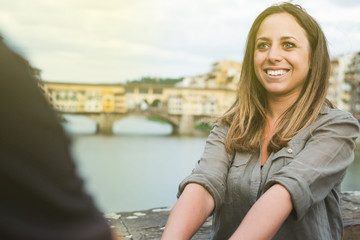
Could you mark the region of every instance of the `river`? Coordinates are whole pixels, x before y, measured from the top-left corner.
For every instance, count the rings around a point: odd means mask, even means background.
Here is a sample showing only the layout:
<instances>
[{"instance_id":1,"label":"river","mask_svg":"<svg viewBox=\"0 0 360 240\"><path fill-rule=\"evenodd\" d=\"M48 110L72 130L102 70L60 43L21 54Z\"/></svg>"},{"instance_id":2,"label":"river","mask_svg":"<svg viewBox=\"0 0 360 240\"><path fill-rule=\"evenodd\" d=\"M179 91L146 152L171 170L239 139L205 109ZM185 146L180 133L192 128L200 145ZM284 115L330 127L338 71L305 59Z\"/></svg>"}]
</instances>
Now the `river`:
<instances>
[{"instance_id":1,"label":"river","mask_svg":"<svg viewBox=\"0 0 360 240\"><path fill-rule=\"evenodd\" d=\"M88 192L93 195L95 202L102 211L107 212L133 211L161 207L170 207L175 203L178 184L183 178L189 174L202 153L206 141L206 136L192 137L170 136L171 126L166 124L151 122L141 117L130 117L115 123L113 129L115 133L113 136L104 136L93 134L95 130L95 124L86 118L66 116L69 121L63 125L72 139L72 153L77 164L79 173L85 181L85 186ZM354 190L360 190L360 162L358 159L350 166L342 186L343 191Z\"/></svg>"}]
</instances>

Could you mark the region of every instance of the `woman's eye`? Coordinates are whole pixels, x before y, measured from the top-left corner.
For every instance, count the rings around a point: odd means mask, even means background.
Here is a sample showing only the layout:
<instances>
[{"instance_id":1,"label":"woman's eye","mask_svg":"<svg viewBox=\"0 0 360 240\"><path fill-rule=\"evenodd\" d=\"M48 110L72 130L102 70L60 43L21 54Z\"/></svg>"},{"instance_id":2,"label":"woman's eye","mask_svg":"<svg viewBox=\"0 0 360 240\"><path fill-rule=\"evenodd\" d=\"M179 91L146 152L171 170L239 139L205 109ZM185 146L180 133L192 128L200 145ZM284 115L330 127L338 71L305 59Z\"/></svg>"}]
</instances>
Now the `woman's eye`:
<instances>
[{"instance_id":1,"label":"woman's eye","mask_svg":"<svg viewBox=\"0 0 360 240\"><path fill-rule=\"evenodd\" d=\"M257 44L256 48L262 50L260 49L265 49L269 47L269 44L265 42L263 42L258 44Z\"/></svg>"},{"instance_id":2,"label":"woman's eye","mask_svg":"<svg viewBox=\"0 0 360 240\"><path fill-rule=\"evenodd\" d=\"M286 42L282 44L284 45L283 46L286 48L294 48L295 46L296 45L290 42Z\"/></svg>"}]
</instances>

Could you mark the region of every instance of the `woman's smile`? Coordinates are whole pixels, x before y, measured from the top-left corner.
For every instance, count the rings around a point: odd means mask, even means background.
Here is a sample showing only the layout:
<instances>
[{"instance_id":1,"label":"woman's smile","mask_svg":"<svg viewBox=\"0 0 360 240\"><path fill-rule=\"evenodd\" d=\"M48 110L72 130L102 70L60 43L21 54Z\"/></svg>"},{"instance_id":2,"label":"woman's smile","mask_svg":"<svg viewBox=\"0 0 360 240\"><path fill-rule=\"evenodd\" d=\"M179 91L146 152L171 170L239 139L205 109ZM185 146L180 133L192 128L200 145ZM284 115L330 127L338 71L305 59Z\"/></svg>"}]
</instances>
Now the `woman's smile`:
<instances>
[{"instance_id":1,"label":"woman's smile","mask_svg":"<svg viewBox=\"0 0 360 240\"><path fill-rule=\"evenodd\" d=\"M269 79L280 79L288 75L286 74L289 73L289 69L281 69L267 68L265 69L264 70L264 71L267 75Z\"/></svg>"}]
</instances>

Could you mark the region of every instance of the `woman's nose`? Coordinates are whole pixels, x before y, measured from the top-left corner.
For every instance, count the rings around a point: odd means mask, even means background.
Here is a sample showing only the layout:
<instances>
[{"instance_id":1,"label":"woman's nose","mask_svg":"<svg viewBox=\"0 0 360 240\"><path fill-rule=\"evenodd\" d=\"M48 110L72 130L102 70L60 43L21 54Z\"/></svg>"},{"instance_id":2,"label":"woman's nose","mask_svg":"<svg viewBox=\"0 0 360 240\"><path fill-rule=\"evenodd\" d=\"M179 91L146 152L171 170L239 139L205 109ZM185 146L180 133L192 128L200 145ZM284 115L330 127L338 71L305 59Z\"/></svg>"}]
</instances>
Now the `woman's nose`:
<instances>
[{"instance_id":1,"label":"woman's nose","mask_svg":"<svg viewBox=\"0 0 360 240\"><path fill-rule=\"evenodd\" d=\"M275 46L272 46L269 50L268 55L268 59L272 62L278 62L282 60L283 60L282 52L280 48Z\"/></svg>"}]
</instances>

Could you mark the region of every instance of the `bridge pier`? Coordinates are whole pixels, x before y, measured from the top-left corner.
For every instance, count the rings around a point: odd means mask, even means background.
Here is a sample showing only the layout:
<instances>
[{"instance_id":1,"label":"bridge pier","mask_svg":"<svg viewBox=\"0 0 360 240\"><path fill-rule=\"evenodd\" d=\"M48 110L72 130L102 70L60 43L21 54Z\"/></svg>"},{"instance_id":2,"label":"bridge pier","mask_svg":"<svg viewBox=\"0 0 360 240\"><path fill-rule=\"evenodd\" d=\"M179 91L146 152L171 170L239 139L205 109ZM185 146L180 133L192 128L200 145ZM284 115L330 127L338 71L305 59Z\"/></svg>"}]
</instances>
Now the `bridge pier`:
<instances>
[{"instance_id":1,"label":"bridge pier","mask_svg":"<svg viewBox=\"0 0 360 240\"><path fill-rule=\"evenodd\" d=\"M112 128L114 121L114 119L110 116L112 115L105 113L103 113L99 115L99 118L97 122L97 133L99 134L108 135L112 135L113 133Z\"/></svg>"},{"instance_id":2,"label":"bridge pier","mask_svg":"<svg viewBox=\"0 0 360 240\"><path fill-rule=\"evenodd\" d=\"M92 114L86 115L89 117L94 120L97 124L97 132L98 134L107 135L111 135L114 133L113 132L112 128L115 121L119 120L124 117L124 114L104 113L101 113L97 114Z\"/></svg>"},{"instance_id":3,"label":"bridge pier","mask_svg":"<svg viewBox=\"0 0 360 240\"><path fill-rule=\"evenodd\" d=\"M194 133L195 123L195 119L193 115L182 115L181 118L178 130L177 131L178 134L183 135L191 135Z\"/></svg>"}]
</instances>

